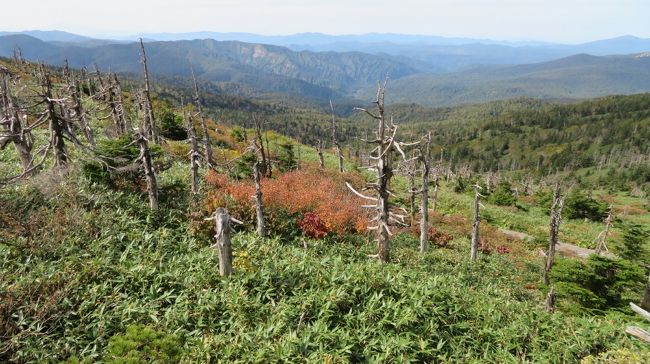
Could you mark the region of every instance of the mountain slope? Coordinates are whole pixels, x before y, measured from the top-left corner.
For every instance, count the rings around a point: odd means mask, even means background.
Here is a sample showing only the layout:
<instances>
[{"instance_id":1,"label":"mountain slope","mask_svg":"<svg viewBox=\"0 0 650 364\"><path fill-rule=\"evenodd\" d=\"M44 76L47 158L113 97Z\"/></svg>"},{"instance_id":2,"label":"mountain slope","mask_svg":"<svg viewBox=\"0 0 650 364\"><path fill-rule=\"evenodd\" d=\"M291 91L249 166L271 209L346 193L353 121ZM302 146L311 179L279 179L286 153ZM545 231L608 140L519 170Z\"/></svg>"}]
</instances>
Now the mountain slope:
<instances>
[{"instance_id":1,"label":"mountain slope","mask_svg":"<svg viewBox=\"0 0 650 364\"><path fill-rule=\"evenodd\" d=\"M283 47L229 41L225 42L210 40L195 40L171 42L151 42L146 45L151 71L155 74L186 76L190 74L189 61L193 63L199 76L209 81L241 83L267 91L285 92L325 98L341 93L347 93L376 82L387 75L397 78L417 73L415 68L391 58L365 54L357 52L341 53L330 52L320 53L305 51L295 52ZM16 46L21 47L26 58L34 60L43 60L52 64L61 64L67 58L73 67L91 66L95 62L100 68L120 72L141 72L139 44L134 43L101 45L93 47L85 47L48 43L23 35L0 37L0 55L10 56Z\"/></svg>"},{"instance_id":2,"label":"mountain slope","mask_svg":"<svg viewBox=\"0 0 650 364\"><path fill-rule=\"evenodd\" d=\"M390 101L395 103L412 102L430 106L443 106L481 102L519 97L530 97L546 99L577 99L595 97L613 94L630 94L650 91L650 57L646 54L599 57L582 54L548 62L526 65L479 67L464 72L442 75L414 75L390 82ZM367 99L374 93L373 88L368 88L356 95L360 98Z\"/></svg>"}]
</instances>

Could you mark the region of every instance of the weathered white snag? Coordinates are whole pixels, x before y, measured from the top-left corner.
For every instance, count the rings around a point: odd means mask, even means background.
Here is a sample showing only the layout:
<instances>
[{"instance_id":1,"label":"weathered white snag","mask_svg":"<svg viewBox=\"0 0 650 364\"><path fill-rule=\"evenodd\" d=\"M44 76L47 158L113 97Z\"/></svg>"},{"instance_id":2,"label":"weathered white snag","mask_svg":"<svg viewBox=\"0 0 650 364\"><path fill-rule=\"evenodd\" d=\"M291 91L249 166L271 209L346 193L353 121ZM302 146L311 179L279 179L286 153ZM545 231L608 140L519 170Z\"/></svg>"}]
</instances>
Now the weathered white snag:
<instances>
[{"instance_id":1,"label":"weathered white snag","mask_svg":"<svg viewBox=\"0 0 650 364\"><path fill-rule=\"evenodd\" d=\"M218 208L214 213L213 218L215 222L215 236L216 242L214 246L218 249L219 259L219 271L221 276L228 276L232 275L232 257L231 234L231 218L226 208Z\"/></svg>"},{"instance_id":2,"label":"weathered white snag","mask_svg":"<svg viewBox=\"0 0 650 364\"><path fill-rule=\"evenodd\" d=\"M201 126L203 135L204 155L204 159L208 166L208 167L213 168L217 166L213 158L212 152L212 148L210 139L209 132L205 118L203 114L202 105L199 93L198 85L193 67L191 67L191 71L193 80L194 92L194 102L197 108L197 114L201 123Z\"/></svg>"},{"instance_id":3,"label":"weathered white snag","mask_svg":"<svg viewBox=\"0 0 650 364\"><path fill-rule=\"evenodd\" d=\"M560 185L556 184L553 197L553 201L551 209L551 220L549 228L549 247L546 256L546 261L543 276L543 282L548 285L550 282L550 272L554 263L554 259L558 238L562 212L564 205L564 199L560 194Z\"/></svg>"},{"instance_id":4,"label":"weathered white snag","mask_svg":"<svg viewBox=\"0 0 650 364\"><path fill-rule=\"evenodd\" d=\"M254 199L255 203L256 219L256 232L259 237L263 237L266 236L266 230L264 218L264 210L262 198L261 181L260 162L256 161L254 165L254 174L255 192Z\"/></svg>"},{"instance_id":5,"label":"weathered white snag","mask_svg":"<svg viewBox=\"0 0 650 364\"><path fill-rule=\"evenodd\" d=\"M338 138L337 127L335 115L333 105L330 99L330 104L332 116L332 135L333 141L338 159L339 172L344 172L344 160L341 147Z\"/></svg>"},{"instance_id":6,"label":"weathered white snag","mask_svg":"<svg viewBox=\"0 0 650 364\"><path fill-rule=\"evenodd\" d=\"M480 215L479 211L480 203L480 197L482 196L479 191L481 188L478 184L474 186L475 191L474 206L474 212L472 230L471 243L470 260L475 263L478 253L478 249L480 237Z\"/></svg>"},{"instance_id":7,"label":"weathered white snag","mask_svg":"<svg viewBox=\"0 0 650 364\"><path fill-rule=\"evenodd\" d=\"M137 160L142 166L146 181L151 210L157 210L159 205L158 202L158 192L156 175L148 145L148 141L141 131L138 133L136 141L138 143L140 150L140 155Z\"/></svg>"},{"instance_id":8,"label":"weathered white snag","mask_svg":"<svg viewBox=\"0 0 650 364\"><path fill-rule=\"evenodd\" d=\"M428 210L429 198L429 183L430 161L430 150L431 134L429 133L425 139L420 151L419 160L422 166L422 172L421 202L420 211L421 215L420 224L420 251L423 253L427 251L429 247L428 236L428 222L429 214Z\"/></svg>"}]
</instances>

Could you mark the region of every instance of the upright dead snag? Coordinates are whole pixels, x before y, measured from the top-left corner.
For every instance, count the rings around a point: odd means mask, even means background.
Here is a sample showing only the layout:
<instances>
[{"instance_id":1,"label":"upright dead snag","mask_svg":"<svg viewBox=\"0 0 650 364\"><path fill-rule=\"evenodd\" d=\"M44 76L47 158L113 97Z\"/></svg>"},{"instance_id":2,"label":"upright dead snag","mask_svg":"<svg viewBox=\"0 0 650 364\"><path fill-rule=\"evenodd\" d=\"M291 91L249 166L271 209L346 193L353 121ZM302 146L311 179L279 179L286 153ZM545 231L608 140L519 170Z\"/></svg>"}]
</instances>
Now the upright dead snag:
<instances>
[{"instance_id":1,"label":"upright dead snag","mask_svg":"<svg viewBox=\"0 0 650 364\"><path fill-rule=\"evenodd\" d=\"M420 224L420 251L423 253L427 251L429 246L428 237L428 222L429 215L428 211L429 197L429 188L430 158L430 151L431 133L428 133L420 149L419 160L422 166L422 172L421 202L420 211L421 215Z\"/></svg>"},{"instance_id":2,"label":"upright dead snag","mask_svg":"<svg viewBox=\"0 0 650 364\"><path fill-rule=\"evenodd\" d=\"M543 276L543 281L547 286L550 282L550 272L554 263L554 257L558 240L559 230L561 222L561 216L564 205L564 199L560 194L561 192L559 183L555 186L551 211L551 220L549 228L549 247L546 256L546 261Z\"/></svg>"},{"instance_id":3,"label":"upright dead snag","mask_svg":"<svg viewBox=\"0 0 650 364\"><path fill-rule=\"evenodd\" d=\"M316 149L318 155L319 161L319 167L320 169L324 169L325 166L324 161L323 149L322 145L322 141L323 140L319 139L317 144Z\"/></svg>"},{"instance_id":4,"label":"upright dead snag","mask_svg":"<svg viewBox=\"0 0 650 364\"><path fill-rule=\"evenodd\" d=\"M605 226L604 231L601 232L597 238L596 254L600 254L605 251L609 251L606 245L606 241L609 234L609 231L612 226L613 222L613 208L610 204L608 211L608 215L605 221Z\"/></svg>"},{"instance_id":5,"label":"upright dead snag","mask_svg":"<svg viewBox=\"0 0 650 364\"><path fill-rule=\"evenodd\" d=\"M18 108L11 94L9 83L11 76L8 70L0 67L0 97L2 108L2 112L0 115L0 125L2 125L2 130L0 133L0 150L4 149L8 143L12 142L18 154L21 163L23 173L27 173L31 170L33 163L31 152L33 143L31 133L26 124L23 120L27 120L20 117Z\"/></svg>"},{"instance_id":6,"label":"upright dead snag","mask_svg":"<svg viewBox=\"0 0 650 364\"><path fill-rule=\"evenodd\" d=\"M90 144L93 148L96 147L96 144L92 129L89 124L85 110L83 108L82 102L79 93L79 87L77 79L73 76L69 76L70 83L69 83L67 88L68 92L68 95L72 102L71 111L72 109L72 115L69 116L78 121L86 139Z\"/></svg>"},{"instance_id":7,"label":"upright dead snag","mask_svg":"<svg viewBox=\"0 0 650 364\"><path fill-rule=\"evenodd\" d=\"M45 105L45 111L43 115L45 119L49 121L49 126L50 136L49 143L54 152L55 158L55 166L61 166L68 163L68 156L64 139L64 134L67 128L67 123L64 118L60 117L56 112L56 107L58 100L53 98L51 80L44 66L41 63L40 72L42 92L41 96Z\"/></svg>"},{"instance_id":8,"label":"upright dead snag","mask_svg":"<svg viewBox=\"0 0 650 364\"><path fill-rule=\"evenodd\" d=\"M332 135L333 141L338 159L339 172L344 172L344 160L340 144L338 138L336 119L332 102L330 99L330 105L332 116Z\"/></svg>"},{"instance_id":9,"label":"upright dead snag","mask_svg":"<svg viewBox=\"0 0 650 364\"><path fill-rule=\"evenodd\" d=\"M392 161L396 151L405 159L405 155L401 147L406 144L398 143L395 138L397 128L392 119L386 121L384 104L386 83L378 88L376 99L373 103L377 106L377 115L366 109L355 108L371 116L378 124L375 132L376 140L367 141L377 145L373 150L370 159L376 162L375 166L369 167L377 172L377 182L367 184L366 189L374 190L377 197L366 196L357 191L347 182L348 188L357 195L369 201L373 201L374 205L364 206L375 209L376 215L371 221L374 225L368 228L377 232L377 252L376 257L383 263L390 261L390 238L392 234L389 229L389 223L395 223L405 226L404 220L405 216L390 212L389 198L391 193L389 189L390 181L393 175Z\"/></svg>"},{"instance_id":10,"label":"upright dead snag","mask_svg":"<svg viewBox=\"0 0 650 364\"><path fill-rule=\"evenodd\" d=\"M405 173L407 177L409 186L409 208L410 218L409 222L411 226L415 226L416 214L416 196L418 193L415 183L415 178L418 171L417 169L417 165L419 161L415 159L411 159L405 166Z\"/></svg>"},{"instance_id":11,"label":"upright dead snag","mask_svg":"<svg viewBox=\"0 0 650 364\"><path fill-rule=\"evenodd\" d=\"M141 61L143 65L144 79L143 101L144 115L143 122L144 132L146 137L153 140L155 143L159 143L159 137L156 130L154 113L150 93L150 81L145 48L142 39L140 39L141 53Z\"/></svg>"},{"instance_id":12,"label":"upright dead snag","mask_svg":"<svg viewBox=\"0 0 650 364\"><path fill-rule=\"evenodd\" d=\"M436 213L437 207L438 198L439 182L439 173L440 171L437 167L434 171L434 183L433 181L434 188L432 200L432 211Z\"/></svg>"},{"instance_id":13,"label":"upright dead snag","mask_svg":"<svg viewBox=\"0 0 650 364\"><path fill-rule=\"evenodd\" d=\"M219 271L221 276L228 276L232 275L232 258L231 231L231 218L228 212L225 208L218 208L214 213L213 218L215 222L215 236L216 242L214 246L217 246L219 257Z\"/></svg>"},{"instance_id":14,"label":"upright dead snag","mask_svg":"<svg viewBox=\"0 0 650 364\"><path fill-rule=\"evenodd\" d=\"M198 84L195 75L194 68L190 66L193 80L194 92L194 102L197 108L197 114L201 123L203 136L204 154L205 152L204 159L209 168L214 168L216 165L213 159L211 142L210 141L209 131L207 125L207 123L203 114L202 105L199 93Z\"/></svg>"},{"instance_id":15,"label":"upright dead snag","mask_svg":"<svg viewBox=\"0 0 650 364\"><path fill-rule=\"evenodd\" d=\"M552 312L556 309L555 308L556 295L554 287L551 287L547 295L545 303L545 310L548 312Z\"/></svg>"},{"instance_id":16,"label":"upright dead snag","mask_svg":"<svg viewBox=\"0 0 650 364\"><path fill-rule=\"evenodd\" d=\"M266 151L262 137L262 121L257 115L253 115L253 119L255 128L254 149L257 157L261 157L260 173L264 175L270 167L269 164L269 158L267 158L268 146ZM259 146L257 143L259 140Z\"/></svg>"},{"instance_id":17,"label":"upright dead snag","mask_svg":"<svg viewBox=\"0 0 650 364\"><path fill-rule=\"evenodd\" d=\"M142 131L141 129L136 136L136 141L140 149L140 154L136 162L140 162L142 166L146 181L150 205L151 210L157 210L159 205L158 202L158 192L156 175L150 151L148 144L149 142Z\"/></svg>"},{"instance_id":18,"label":"upright dead snag","mask_svg":"<svg viewBox=\"0 0 650 364\"><path fill-rule=\"evenodd\" d=\"M255 204L256 218L256 232L259 237L263 237L266 236L266 230L264 218L264 210L262 198L261 183L261 179L260 164L259 160L256 160L254 166L255 195L253 196Z\"/></svg>"},{"instance_id":19,"label":"upright dead snag","mask_svg":"<svg viewBox=\"0 0 650 364\"><path fill-rule=\"evenodd\" d=\"M479 192L481 188L478 184L474 186L475 193L474 204L474 212L472 229L471 242L470 261L475 262L477 258L480 236L480 215L479 211L480 203L480 197L483 197Z\"/></svg>"},{"instance_id":20,"label":"upright dead snag","mask_svg":"<svg viewBox=\"0 0 650 364\"><path fill-rule=\"evenodd\" d=\"M191 190L194 195L199 194L199 171L201 155L199 150L198 143L196 137L196 133L193 122L192 116L188 114L185 110L183 110L186 123L186 127L191 148L189 153L190 157L191 179Z\"/></svg>"},{"instance_id":21,"label":"upright dead snag","mask_svg":"<svg viewBox=\"0 0 650 364\"><path fill-rule=\"evenodd\" d=\"M112 119L118 134L122 135L130 133L131 126L127 116L124 99L122 92L121 86L116 74L113 74L110 80L110 86L108 92L109 108L110 106Z\"/></svg>"}]
</instances>

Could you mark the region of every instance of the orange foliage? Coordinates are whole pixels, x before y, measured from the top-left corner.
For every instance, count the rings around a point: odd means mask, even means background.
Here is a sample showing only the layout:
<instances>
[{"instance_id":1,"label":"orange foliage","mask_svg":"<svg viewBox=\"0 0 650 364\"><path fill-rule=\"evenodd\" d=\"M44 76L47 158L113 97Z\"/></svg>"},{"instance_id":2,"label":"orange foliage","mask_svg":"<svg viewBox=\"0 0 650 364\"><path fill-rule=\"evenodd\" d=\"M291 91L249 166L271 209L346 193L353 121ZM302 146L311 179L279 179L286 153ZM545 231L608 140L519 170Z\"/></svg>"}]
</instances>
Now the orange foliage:
<instances>
[{"instance_id":1,"label":"orange foliage","mask_svg":"<svg viewBox=\"0 0 650 364\"><path fill-rule=\"evenodd\" d=\"M310 212L316 214L325 226L328 232L339 234L350 232L365 232L367 218L361 207L363 201L348 191L345 186L344 181L349 177L315 169L288 172L271 179L263 178L261 182L264 206L268 214L273 215L284 213L300 219L304 213ZM227 176L210 172L206 177L207 184L215 188L209 193L206 208L211 211L221 206L227 206L233 215L239 218L252 221L254 214L253 196L255 191L253 182L249 180L243 181L232 181Z\"/></svg>"}]
</instances>

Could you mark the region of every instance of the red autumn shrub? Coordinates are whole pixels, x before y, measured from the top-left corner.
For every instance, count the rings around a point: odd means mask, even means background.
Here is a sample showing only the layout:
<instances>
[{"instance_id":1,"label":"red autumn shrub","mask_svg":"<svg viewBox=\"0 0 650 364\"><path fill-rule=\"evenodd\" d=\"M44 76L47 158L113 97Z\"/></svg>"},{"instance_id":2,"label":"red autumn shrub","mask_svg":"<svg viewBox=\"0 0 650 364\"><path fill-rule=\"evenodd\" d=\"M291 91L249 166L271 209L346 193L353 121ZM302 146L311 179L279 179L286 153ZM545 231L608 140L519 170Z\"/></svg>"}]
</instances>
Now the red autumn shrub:
<instances>
[{"instance_id":1,"label":"red autumn shrub","mask_svg":"<svg viewBox=\"0 0 650 364\"><path fill-rule=\"evenodd\" d=\"M511 248L508 247L504 245L499 245L501 246L497 247L497 253L502 254L507 254L511 253Z\"/></svg>"},{"instance_id":2,"label":"red autumn shrub","mask_svg":"<svg viewBox=\"0 0 650 364\"><path fill-rule=\"evenodd\" d=\"M491 254L493 250L493 249L490 245L486 239L481 237L482 238L479 238L478 250L483 253L486 254Z\"/></svg>"},{"instance_id":3,"label":"red autumn shrub","mask_svg":"<svg viewBox=\"0 0 650 364\"><path fill-rule=\"evenodd\" d=\"M363 232L366 228L366 215L360 206L365 202L345 188L345 180L350 179L350 175L342 175L316 169L307 169L284 173L273 178L263 178L261 182L264 205L268 218L288 216L293 216L294 222L297 217L309 212L313 213L319 217L327 232L342 234L349 232ZM226 206L234 217L247 221L254 221L254 208L253 197L255 190L254 183L250 180L234 181L223 175L211 172L206 176L206 183L214 189L208 195L204 207L209 212L219 207Z\"/></svg>"},{"instance_id":4,"label":"red autumn shrub","mask_svg":"<svg viewBox=\"0 0 650 364\"><path fill-rule=\"evenodd\" d=\"M299 220L298 224L302 232L307 236L313 238L318 239L322 238L327 235L327 229L325 225L316 213L308 212L303 215L303 218Z\"/></svg>"},{"instance_id":5,"label":"red autumn shrub","mask_svg":"<svg viewBox=\"0 0 650 364\"><path fill-rule=\"evenodd\" d=\"M447 247L448 245L453 239L451 235L437 229L433 227L429 227L428 232L428 239L430 244L433 244L439 247Z\"/></svg>"}]
</instances>

